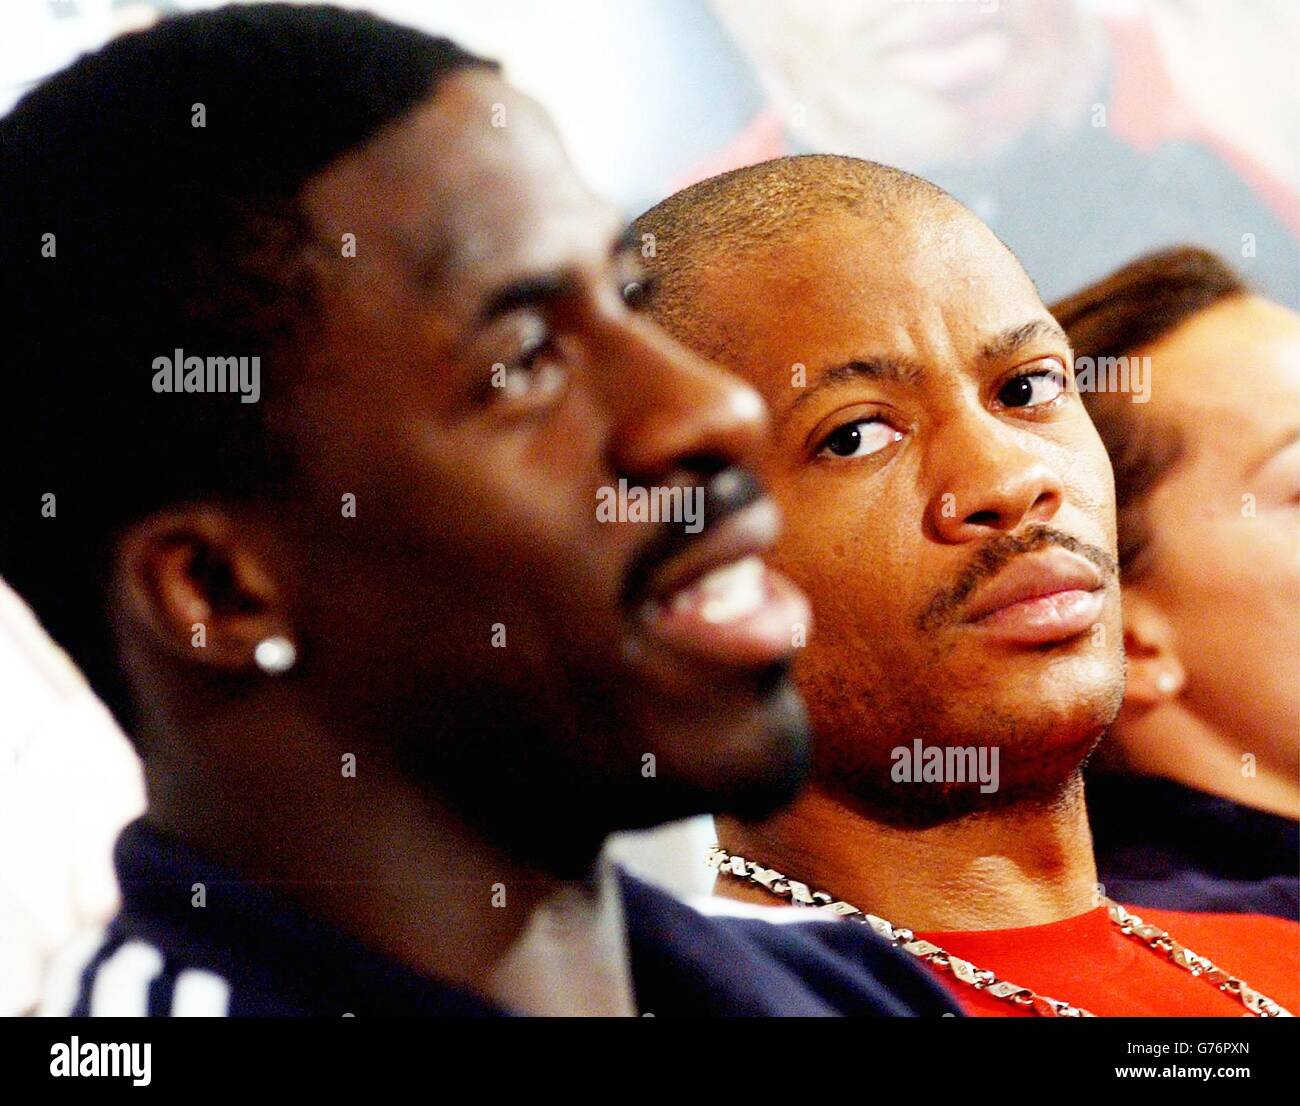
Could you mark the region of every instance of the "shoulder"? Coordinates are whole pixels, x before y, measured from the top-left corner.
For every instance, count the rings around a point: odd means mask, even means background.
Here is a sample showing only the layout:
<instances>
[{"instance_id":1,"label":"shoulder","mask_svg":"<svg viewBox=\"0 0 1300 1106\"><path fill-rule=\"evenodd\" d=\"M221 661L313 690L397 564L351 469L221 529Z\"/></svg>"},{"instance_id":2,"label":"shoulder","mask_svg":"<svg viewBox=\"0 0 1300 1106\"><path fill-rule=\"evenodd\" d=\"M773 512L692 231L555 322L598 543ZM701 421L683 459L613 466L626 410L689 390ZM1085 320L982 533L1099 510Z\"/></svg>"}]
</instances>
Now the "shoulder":
<instances>
[{"instance_id":1,"label":"shoulder","mask_svg":"<svg viewBox=\"0 0 1300 1106\"><path fill-rule=\"evenodd\" d=\"M1138 906L1128 909L1147 923L1160 926L1177 942L1197 954L1213 961L1218 967L1272 998L1294 1013L1300 1013L1300 924L1278 917L1247 914L1184 913Z\"/></svg>"},{"instance_id":2,"label":"shoulder","mask_svg":"<svg viewBox=\"0 0 1300 1106\"><path fill-rule=\"evenodd\" d=\"M793 966L805 975L833 986L854 979L868 981L879 989L884 1013L939 1016L957 1009L947 991L913 956L887 943L863 924L840 918L800 918L796 915L811 913L798 908L751 908L785 916L768 919L752 916L714 916L715 921L780 961Z\"/></svg>"},{"instance_id":3,"label":"shoulder","mask_svg":"<svg viewBox=\"0 0 1300 1106\"><path fill-rule=\"evenodd\" d=\"M1194 913L1139 906L1125 906L1126 910L1140 917L1146 922L1161 926L1182 943L1191 944L1190 935L1195 934L1219 944L1246 944L1260 940L1275 940L1294 955L1300 955L1300 924L1291 920L1269 915L1232 913ZM1187 939L1179 938L1181 932Z\"/></svg>"},{"instance_id":4,"label":"shoulder","mask_svg":"<svg viewBox=\"0 0 1300 1106\"><path fill-rule=\"evenodd\" d=\"M774 1005L747 1013L816 1013L886 1016L941 1016L958 1010L942 986L915 959L884 942L865 926L790 908L749 907L713 899L703 903L706 913L622 873L633 952L657 942L656 955L691 958L711 976L711 985L722 994L728 991L742 1007L749 996L762 1007L770 999ZM798 991L806 1000L801 1008Z\"/></svg>"}]
</instances>

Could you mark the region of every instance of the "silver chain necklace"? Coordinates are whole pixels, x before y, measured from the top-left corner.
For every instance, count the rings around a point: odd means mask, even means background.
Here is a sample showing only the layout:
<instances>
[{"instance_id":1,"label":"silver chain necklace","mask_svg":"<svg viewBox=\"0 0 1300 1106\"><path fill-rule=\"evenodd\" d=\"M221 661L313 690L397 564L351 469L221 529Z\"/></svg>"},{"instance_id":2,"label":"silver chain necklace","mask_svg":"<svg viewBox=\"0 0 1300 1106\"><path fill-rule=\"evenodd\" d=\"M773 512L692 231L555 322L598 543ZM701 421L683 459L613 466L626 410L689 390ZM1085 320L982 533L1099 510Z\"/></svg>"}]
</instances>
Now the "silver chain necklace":
<instances>
[{"instance_id":1,"label":"silver chain necklace","mask_svg":"<svg viewBox=\"0 0 1300 1106\"><path fill-rule=\"evenodd\" d=\"M916 937L910 929L894 926L883 918L865 912L848 903L759 864L714 846L708 851L707 864L723 875L759 886L794 905L814 908L870 927L889 942L938 969L949 972L961 982L981 992L1044 1017L1095 1017L1090 1011L1044 995L997 976L992 970L982 969L932 943ZM1110 919L1122 933L1137 940L1195 977L1201 977L1238 1001L1256 1017L1289 1017L1294 1016L1279 1004L1182 945L1157 926L1147 924L1120 905L1103 898Z\"/></svg>"}]
</instances>

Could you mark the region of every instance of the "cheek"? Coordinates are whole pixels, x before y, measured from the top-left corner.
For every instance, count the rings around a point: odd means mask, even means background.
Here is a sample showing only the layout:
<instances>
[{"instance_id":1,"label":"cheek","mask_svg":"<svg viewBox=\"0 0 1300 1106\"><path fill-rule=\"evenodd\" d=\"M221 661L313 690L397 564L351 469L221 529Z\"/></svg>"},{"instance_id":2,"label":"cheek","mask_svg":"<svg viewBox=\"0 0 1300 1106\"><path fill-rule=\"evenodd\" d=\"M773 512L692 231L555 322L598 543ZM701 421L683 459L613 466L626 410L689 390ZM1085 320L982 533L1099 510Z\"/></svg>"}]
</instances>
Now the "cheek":
<instances>
[{"instance_id":1,"label":"cheek","mask_svg":"<svg viewBox=\"0 0 1300 1106\"><path fill-rule=\"evenodd\" d=\"M1300 536L1294 526L1283 527L1270 517L1213 520L1192 534L1202 539L1195 548L1184 551L1185 571L1202 579L1201 589L1207 601L1219 599L1253 609L1258 614L1270 610L1285 612L1291 621L1300 618L1296 603L1300 600Z\"/></svg>"},{"instance_id":2,"label":"cheek","mask_svg":"<svg viewBox=\"0 0 1300 1106\"><path fill-rule=\"evenodd\" d=\"M1300 581L1300 513L1261 509L1253 497L1244 497L1238 484L1217 478L1220 466L1207 462L1169 478L1152 492L1146 511L1159 573L1170 575L1170 585L1195 596L1198 601L1269 606L1272 601L1294 603Z\"/></svg>"},{"instance_id":3,"label":"cheek","mask_svg":"<svg viewBox=\"0 0 1300 1106\"><path fill-rule=\"evenodd\" d=\"M1116 508L1113 470L1107 453L1090 422L1070 446L1053 458L1053 462L1064 483L1067 501L1087 517L1096 521L1113 544L1116 532Z\"/></svg>"},{"instance_id":4,"label":"cheek","mask_svg":"<svg viewBox=\"0 0 1300 1106\"><path fill-rule=\"evenodd\" d=\"M908 549L906 520L920 517L918 511L892 501L874 489L859 493L848 482L831 477L822 488L795 487L773 489L785 515L783 531L772 560L775 566L794 580L807 594L813 606L814 642L833 638L841 649L860 637L867 656L878 645L877 634L886 629L896 644L900 639L897 628L917 606L914 598L917 549ZM910 529L921 539L919 522Z\"/></svg>"},{"instance_id":5,"label":"cheek","mask_svg":"<svg viewBox=\"0 0 1300 1106\"><path fill-rule=\"evenodd\" d=\"M1292 520L1262 514L1253 518L1227 512L1191 514L1176 526L1162 525L1154 568L1168 608L1176 612L1185 634L1203 642L1208 636L1220 642L1226 662L1235 651L1243 661L1261 655L1296 654L1300 630L1300 531Z\"/></svg>"},{"instance_id":6,"label":"cheek","mask_svg":"<svg viewBox=\"0 0 1300 1106\"><path fill-rule=\"evenodd\" d=\"M501 592L513 592L517 601L541 612L560 612L559 633L572 644L580 644L582 634L596 634L600 624L612 622L621 617L621 598L626 570L635 549L651 538L652 525L625 521L602 521L597 518L596 482L559 483L558 475L552 473L532 486L521 482L513 486L481 544L491 560L500 559L491 569Z\"/></svg>"},{"instance_id":7,"label":"cheek","mask_svg":"<svg viewBox=\"0 0 1300 1106\"><path fill-rule=\"evenodd\" d=\"M616 618L626 551L644 537L644 526L598 520L596 489L606 481L593 465L579 462L592 454L552 449L550 434L487 434L468 431L433 435L423 443L423 467L404 491L421 526L411 553L425 576L434 575L451 608L507 627L512 644L526 640L540 648L544 639L558 636L571 647L606 636L602 629Z\"/></svg>"}]
</instances>

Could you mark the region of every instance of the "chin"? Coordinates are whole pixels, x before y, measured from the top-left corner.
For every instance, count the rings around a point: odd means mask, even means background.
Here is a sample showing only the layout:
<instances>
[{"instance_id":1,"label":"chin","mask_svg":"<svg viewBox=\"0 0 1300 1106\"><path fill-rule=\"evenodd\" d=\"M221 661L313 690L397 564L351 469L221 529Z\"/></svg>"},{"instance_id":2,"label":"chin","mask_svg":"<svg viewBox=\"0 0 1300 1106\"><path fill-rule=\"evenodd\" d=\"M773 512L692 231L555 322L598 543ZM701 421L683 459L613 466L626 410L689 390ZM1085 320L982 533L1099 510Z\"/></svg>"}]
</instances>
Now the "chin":
<instances>
[{"instance_id":1,"label":"chin","mask_svg":"<svg viewBox=\"0 0 1300 1106\"><path fill-rule=\"evenodd\" d=\"M1122 699L1122 682L1111 679L1070 686L1070 693L1048 695L1031 680L1008 689L989 681L980 691L955 693L946 701L929 694L925 698L894 702L881 717L860 716L857 725L839 725L818 742L816 776L819 786L876 820L903 828L923 828L981 812L990 812L1027 802L1049 802L1068 794ZM984 793L977 784L917 780L896 782L892 777L896 748L911 749L918 738L924 750L998 750L997 789Z\"/></svg>"},{"instance_id":2,"label":"chin","mask_svg":"<svg viewBox=\"0 0 1300 1106\"><path fill-rule=\"evenodd\" d=\"M1045 735L1056 734L1058 740L1069 742L1080 732L1100 731L1112 723L1124 699L1124 660L1120 652L1101 651L1090 646L1067 653L1048 648L981 666L978 682L970 685L979 710L972 713L970 732L977 732L981 717L991 713L1009 735L1024 731Z\"/></svg>"},{"instance_id":3,"label":"chin","mask_svg":"<svg viewBox=\"0 0 1300 1106\"><path fill-rule=\"evenodd\" d=\"M975 815L996 813L1020 806L1057 803L1065 799L1080 784L1082 767L1102 732L1092 731L1063 742L1055 732L1036 741L1027 732L1012 742L989 741L998 751L996 787L986 791L978 779L965 782L895 782L877 768L863 772L846 784L844 775L818 780L822 788L874 820L902 829L923 829ZM953 739L948 747L959 747L964 743Z\"/></svg>"},{"instance_id":4,"label":"chin","mask_svg":"<svg viewBox=\"0 0 1300 1106\"><path fill-rule=\"evenodd\" d=\"M705 813L724 813L746 820L761 819L791 802L805 784L811 768L811 732L805 708L787 675L782 673L749 710L713 710L688 722L670 741L674 752L658 756L658 790L653 809L641 812L644 826Z\"/></svg>"},{"instance_id":5,"label":"chin","mask_svg":"<svg viewBox=\"0 0 1300 1106\"><path fill-rule=\"evenodd\" d=\"M618 717L569 719L549 727L536 725L539 712L528 703L512 710L505 695L496 696L493 711L483 705L453 730L399 743L394 750L404 777L435 806L447 808L501 849L553 873L569 875L586 871L609 833L625 829L642 829L700 814L727 812L742 817L761 817L790 802L810 771L810 731L803 705L782 665L731 694L703 692L690 704L643 701ZM646 753L654 754L654 775L643 774Z\"/></svg>"}]
</instances>

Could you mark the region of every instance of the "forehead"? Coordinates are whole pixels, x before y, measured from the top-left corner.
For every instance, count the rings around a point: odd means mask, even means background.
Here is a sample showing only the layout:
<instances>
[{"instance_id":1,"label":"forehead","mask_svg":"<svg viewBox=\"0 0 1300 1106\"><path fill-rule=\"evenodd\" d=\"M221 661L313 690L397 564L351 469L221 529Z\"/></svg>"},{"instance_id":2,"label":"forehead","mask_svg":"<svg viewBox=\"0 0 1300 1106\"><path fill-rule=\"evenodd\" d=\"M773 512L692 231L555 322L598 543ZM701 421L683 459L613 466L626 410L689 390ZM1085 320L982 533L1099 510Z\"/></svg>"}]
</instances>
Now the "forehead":
<instances>
[{"instance_id":1,"label":"forehead","mask_svg":"<svg viewBox=\"0 0 1300 1106\"><path fill-rule=\"evenodd\" d=\"M1232 412L1249 421L1267 423L1300 418L1300 315L1262 298L1247 296L1227 300L1208 308L1152 346L1136 352L1151 357L1152 401L1155 406L1201 413L1209 411Z\"/></svg>"},{"instance_id":2,"label":"forehead","mask_svg":"<svg viewBox=\"0 0 1300 1106\"><path fill-rule=\"evenodd\" d=\"M465 70L445 80L433 96L315 178L304 191L304 204L318 231L330 242L345 232L356 234L358 259L398 268L445 289L490 285L523 272L544 272L573 263L586 255L604 257L618 222L612 211L595 199L575 176L553 126L539 106L487 70Z\"/></svg>"},{"instance_id":3,"label":"forehead","mask_svg":"<svg viewBox=\"0 0 1300 1106\"><path fill-rule=\"evenodd\" d=\"M930 202L918 204L908 215L890 219L870 218L843 211L820 215L769 245L711 264L701 280L701 308L723 323L722 331L739 362L751 369L760 365L773 374L802 362L810 369L869 355L909 358L940 368L960 368L974 358L988 340L1045 313L1038 294L1016 259L980 221L954 204Z\"/></svg>"}]
</instances>

